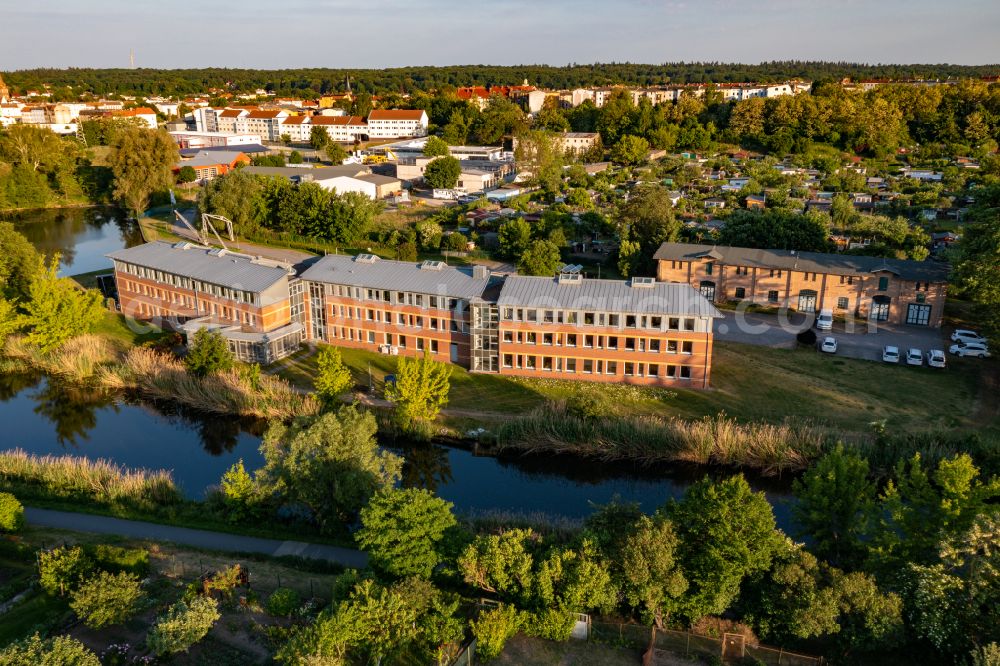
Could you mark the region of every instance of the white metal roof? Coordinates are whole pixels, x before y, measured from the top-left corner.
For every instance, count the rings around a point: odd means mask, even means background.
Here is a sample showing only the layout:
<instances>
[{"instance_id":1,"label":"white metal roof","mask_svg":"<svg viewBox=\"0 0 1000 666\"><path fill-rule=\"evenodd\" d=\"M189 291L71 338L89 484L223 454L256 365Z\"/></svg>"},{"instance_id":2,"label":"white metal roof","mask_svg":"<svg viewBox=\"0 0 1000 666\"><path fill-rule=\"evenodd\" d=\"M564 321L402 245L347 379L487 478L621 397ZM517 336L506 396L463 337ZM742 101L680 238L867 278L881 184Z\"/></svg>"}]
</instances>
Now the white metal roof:
<instances>
[{"instance_id":1,"label":"white metal roof","mask_svg":"<svg viewBox=\"0 0 1000 666\"><path fill-rule=\"evenodd\" d=\"M468 272L445 264L439 267L423 268L417 262L404 262L377 258L374 262L356 261L354 257L343 255L327 255L305 270L300 276L305 280L366 288L404 291L468 299L481 296L488 283L488 278L475 278Z\"/></svg>"},{"instance_id":2,"label":"white metal roof","mask_svg":"<svg viewBox=\"0 0 1000 666\"><path fill-rule=\"evenodd\" d=\"M645 283L634 287L629 281L617 280L589 279L561 281L557 278L520 276L513 275L506 278L498 299L498 304L517 307L556 308L574 310L590 310L623 313L677 315L704 317L722 317L721 313L699 292L686 284L656 282L652 284Z\"/></svg>"},{"instance_id":3,"label":"white metal roof","mask_svg":"<svg viewBox=\"0 0 1000 666\"><path fill-rule=\"evenodd\" d=\"M170 243L158 241L116 251L105 255L112 259L203 281L222 286L253 292L262 292L289 275L287 269L258 261L252 257L187 243Z\"/></svg>"}]
</instances>

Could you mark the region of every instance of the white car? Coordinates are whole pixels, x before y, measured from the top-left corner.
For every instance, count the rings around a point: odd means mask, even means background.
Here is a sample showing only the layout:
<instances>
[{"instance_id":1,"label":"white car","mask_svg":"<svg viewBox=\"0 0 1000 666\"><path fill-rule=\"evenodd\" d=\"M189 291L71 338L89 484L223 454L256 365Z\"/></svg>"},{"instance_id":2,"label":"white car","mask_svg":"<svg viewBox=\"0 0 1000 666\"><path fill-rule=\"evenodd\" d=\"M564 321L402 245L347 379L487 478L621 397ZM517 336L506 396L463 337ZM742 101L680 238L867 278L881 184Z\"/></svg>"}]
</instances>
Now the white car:
<instances>
[{"instance_id":1,"label":"white car","mask_svg":"<svg viewBox=\"0 0 1000 666\"><path fill-rule=\"evenodd\" d=\"M923 366L923 355L921 350L917 348L911 348L907 350L906 357L906 365Z\"/></svg>"},{"instance_id":2,"label":"white car","mask_svg":"<svg viewBox=\"0 0 1000 666\"><path fill-rule=\"evenodd\" d=\"M962 357L972 357L985 358L990 356L990 352L985 344L978 343L966 342L960 340L950 347L949 352L954 355Z\"/></svg>"},{"instance_id":3,"label":"white car","mask_svg":"<svg viewBox=\"0 0 1000 666\"><path fill-rule=\"evenodd\" d=\"M988 343L987 339L981 336L977 333L973 331L965 329L956 329L951 335L951 340L954 342L963 342L976 343L984 345Z\"/></svg>"},{"instance_id":4,"label":"white car","mask_svg":"<svg viewBox=\"0 0 1000 666\"><path fill-rule=\"evenodd\" d=\"M820 348L820 352L835 354L838 348L838 344L836 339L832 337L825 337L822 341Z\"/></svg>"},{"instance_id":5,"label":"white car","mask_svg":"<svg viewBox=\"0 0 1000 666\"><path fill-rule=\"evenodd\" d=\"M945 368L946 364L946 358L944 352L941 350L930 350L926 356L928 366L936 368Z\"/></svg>"},{"instance_id":6,"label":"white car","mask_svg":"<svg viewBox=\"0 0 1000 666\"><path fill-rule=\"evenodd\" d=\"M887 363L898 363L900 359L900 352L898 347L889 345L883 346L882 360Z\"/></svg>"},{"instance_id":7,"label":"white car","mask_svg":"<svg viewBox=\"0 0 1000 666\"><path fill-rule=\"evenodd\" d=\"M833 312L830 308L821 310L816 319L816 328L820 330L831 330L833 326Z\"/></svg>"}]
</instances>

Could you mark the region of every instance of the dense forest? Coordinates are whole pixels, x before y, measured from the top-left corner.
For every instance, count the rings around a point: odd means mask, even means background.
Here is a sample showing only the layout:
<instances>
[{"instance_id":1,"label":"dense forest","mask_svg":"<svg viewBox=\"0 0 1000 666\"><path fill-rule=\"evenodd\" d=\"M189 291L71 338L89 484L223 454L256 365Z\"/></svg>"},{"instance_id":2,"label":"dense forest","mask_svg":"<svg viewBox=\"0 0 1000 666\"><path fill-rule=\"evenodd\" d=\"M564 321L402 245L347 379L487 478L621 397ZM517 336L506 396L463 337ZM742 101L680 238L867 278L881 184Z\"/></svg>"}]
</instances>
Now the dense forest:
<instances>
[{"instance_id":1,"label":"dense forest","mask_svg":"<svg viewBox=\"0 0 1000 666\"><path fill-rule=\"evenodd\" d=\"M38 90L49 83L57 94L71 86L75 94L85 91L97 94L184 95L204 92L212 88L251 92L260 88L282 95L314 96L321 93L344 92L349 76L353 90L373 93L429 91L472 85L514 85L526 80L538 87L556 89L615 84L642 85L685 83L769 82L798 78L813 81L879 78L902 79L946 79L1000 75L1000 65L965 66L944 64L928 65L875 65L841 62L779 61L758 64L708 63L666 63L657 65L625 63L509 66L473 65L438 67L421 66L387 69L340 69L314 68L270 70L211 68L199 69L89 69L85 68L21 70L3 74L15 92Z\"/></svg>"}]
</instances>

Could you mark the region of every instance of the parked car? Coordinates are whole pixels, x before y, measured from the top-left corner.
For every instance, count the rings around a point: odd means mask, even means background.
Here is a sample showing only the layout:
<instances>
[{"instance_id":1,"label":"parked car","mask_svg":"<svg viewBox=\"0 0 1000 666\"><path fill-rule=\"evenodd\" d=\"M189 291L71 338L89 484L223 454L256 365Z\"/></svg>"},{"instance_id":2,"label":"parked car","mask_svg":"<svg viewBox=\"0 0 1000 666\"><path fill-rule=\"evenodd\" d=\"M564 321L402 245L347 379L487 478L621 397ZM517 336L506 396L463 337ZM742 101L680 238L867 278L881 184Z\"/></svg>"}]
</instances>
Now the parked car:
<instances>
[{"instance_id":1,"label":"parked car","mask_svg":"<svg viewBox=\"0 0 1000 666\"><path fill-rule=\"evenodd\" d=\"M838 344L836 339L828 336L823 339L820 348L820 352L835 354L838 348Z\"/></svg>"},{"instance_id":2,"label":"parked car","mask_svg":"<svg viewBox=\"0 0 1000 666\"><path fill-rule=\"evenodd\" d=\"M833 325L833 311L830 309L822 309L820 312L816 320L816 327L820 330L831 330Z\"/></svg>"},{"instance_id":3,"label":"parked car","mask_svg":"<svg viewBox=\"0 0 1000 666\"><path fill-rule=\"evenodd\" d=\"M956 329L951 335L951 340L954 342L963 342L976 343L984 345L988 344L988 340L977 333L973 331L965 329Z\"/></svg>"},{"instance_id":4,"label":"parked car","mask_svg":"<svg viewBox=\"0 0 1000 666\"><path fill-rule=\"evenodd\" d=\"M946 364L946 358L944 352L941 350L930 350L926 357L928 366L936 368L945 368Z\"/></svg>"},{"instance_id":5,"label":"parked car","mask_svg":"<svg viewBox=\"0 0 1000 666\"><path fill-rule=\"evenodd\" d=\"M883 361L889 363L898 363L900 359L900 352L898 347L889 345L883 346L882 359Z\"/></svg>"},{"instance_id":6,"label":"parked car","mask_svg":"<svg viewBox=\"0 0 1000 666\"><path fill-rule=\"evenodd\" d=\"M923 365L923 355L921 350L917 348L911 348L907 350L906 357L906 364L910 365L921 366Z\"/></svg>"},{"instance_id":7,"label":"parked car","mask_svg":"<svg viewBox=\"0 0 1000 666\"><path fill-rule=\"evenodd\" d=\"M950 347L949 352L954 355L962 357L972 357L985 358L990 356L990 352L985 344L961 341L961 340Z\"/></svg>"}]
</instances>

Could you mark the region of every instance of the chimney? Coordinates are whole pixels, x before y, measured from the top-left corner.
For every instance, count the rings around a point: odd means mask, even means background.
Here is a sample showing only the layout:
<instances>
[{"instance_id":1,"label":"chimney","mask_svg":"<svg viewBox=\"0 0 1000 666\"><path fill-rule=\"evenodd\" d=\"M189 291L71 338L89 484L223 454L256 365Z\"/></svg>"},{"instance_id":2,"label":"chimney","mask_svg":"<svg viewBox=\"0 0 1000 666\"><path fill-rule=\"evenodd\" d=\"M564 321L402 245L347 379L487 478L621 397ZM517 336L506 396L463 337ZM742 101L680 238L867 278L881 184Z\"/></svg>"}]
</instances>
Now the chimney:
<instances>
[{"instance_id":1,"label":"chimney","mask_svg":"<svg viewBox=\"0 0 1000 666\"><path fill-rule=\"evenodd\" d=\"M472 275L474 279L488 279L490 276L490 272L488 267L483 265L473 265L473 273Z\"/></svg>"}]
</instances>

